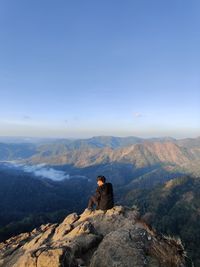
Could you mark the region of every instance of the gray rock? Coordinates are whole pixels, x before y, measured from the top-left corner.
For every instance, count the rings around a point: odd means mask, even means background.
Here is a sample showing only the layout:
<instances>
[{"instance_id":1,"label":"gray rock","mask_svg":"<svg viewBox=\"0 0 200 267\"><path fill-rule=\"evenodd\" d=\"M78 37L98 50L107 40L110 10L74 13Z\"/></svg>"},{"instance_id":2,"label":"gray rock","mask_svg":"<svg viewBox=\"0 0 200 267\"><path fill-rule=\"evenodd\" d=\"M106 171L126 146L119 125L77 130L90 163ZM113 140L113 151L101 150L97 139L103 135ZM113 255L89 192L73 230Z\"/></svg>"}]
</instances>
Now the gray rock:
<instances>
[{"instance_id":1,"label":"gray rock","mask_svg":"<svg viewBox=\"0 0 200 267\"><path fill-rule=\"evenodd\" d=\"M12 238L3 243L0 243L0 267L61 267L65 266L70 267L76 267L80 266L91 267L140 267L144 266L155 267L185 267L185 254L181 241L159 235L153 230L143 221L139 219L138 210L120 206L116 206L106 212L99 210L91 212L85 211L79 216L75 213L71 214L60 224L52 224L42 225L39 229L35 229L30 233L22 234Z\"/></svg>"}]
</instances>

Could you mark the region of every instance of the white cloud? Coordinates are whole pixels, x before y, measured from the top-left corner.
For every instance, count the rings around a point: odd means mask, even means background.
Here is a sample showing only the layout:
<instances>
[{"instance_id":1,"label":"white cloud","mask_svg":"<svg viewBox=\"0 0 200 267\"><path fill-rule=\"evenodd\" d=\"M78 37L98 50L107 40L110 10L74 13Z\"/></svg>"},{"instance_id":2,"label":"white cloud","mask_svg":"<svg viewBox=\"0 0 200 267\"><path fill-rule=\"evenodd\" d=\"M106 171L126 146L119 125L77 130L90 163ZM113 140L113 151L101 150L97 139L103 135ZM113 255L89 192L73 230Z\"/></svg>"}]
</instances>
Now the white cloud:
<instances>
[{"instance_id":1,"label":"white cloud","mask_svg":"<svg viewBox=\"0 0 200 267\"><path fill-rule=\"evenodd\" d=\"M52 168L45 166L45 164L40 164L36 165L28 165L23 166L23 170L26 172L34 173L35 176L40 176L51 179L51 180L60 181L64 179L69 179L69 175L67 174L63 171L56 170Z\"/></svg>"},{"instance_id":2,"label":"white cloud","mask_svg":"<svg viewBox=\"0 0 200 267\"><path fill-rule=\"evenodd\" d=\"M19 164L15 162L9 162L7 166L21 169L25 172L29 173L33 173L36 176L47 178L48 178L55 181L59 181L70 178L69 174L67 174L63 171L57 170L47 166L46 165L45 163L41 164L33 165L29 165Z\"/></svg>"},{"instance_id":3,"label":"white cloud","mask_svg":"<svg viewBox=\"0 0 200 267\"><path fill-rule=\"evenodd\" d=\"M35 176L40 176L51 179L57 181L59 181L65 179L69 179L69 175L67 174L66 176L65 172L56 170L52 168L42 168L38 170L35 170L34 172Z\"/></svg>"},{"instance_id":4,"label":"white cloud","mask_svg":"<svg viewBox=\"0 0 200 267\"><path fill-rule=\"evenodd\" d=\"M90 179L88 179L88 177L81 175L74 175L72 176L63 171L59 170L57 170L51 167L46 165L45 163L33 165L26 165L22 163L19 163L15 161L0 161L0 165L6 166L8 168L13 168L24 171L25 172L34 174L35 176L42 177L50 179L54 181L61 181L65 179L87 179L87 181L90 181Z\"/></svg>"},{"instance_id":5,"label":"white cloud","mask_svg":"<svg viewBox=\"0 0 200 267\"><path fill-rule=\"evenodd\" d=\"M138 118L142 117L142 114L140 112L136 112L132 115L136 118Z\"/></svg>"}]
</instances>

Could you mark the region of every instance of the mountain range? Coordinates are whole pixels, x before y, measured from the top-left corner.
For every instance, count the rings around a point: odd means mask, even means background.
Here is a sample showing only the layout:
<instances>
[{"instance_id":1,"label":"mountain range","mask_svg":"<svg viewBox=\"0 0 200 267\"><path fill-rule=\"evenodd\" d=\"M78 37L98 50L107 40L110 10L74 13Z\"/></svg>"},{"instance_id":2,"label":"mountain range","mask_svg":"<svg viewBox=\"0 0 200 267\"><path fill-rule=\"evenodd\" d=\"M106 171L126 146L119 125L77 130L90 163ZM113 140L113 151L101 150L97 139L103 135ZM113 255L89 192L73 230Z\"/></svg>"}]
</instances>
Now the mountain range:
<instances>
[{"instance_id":1,"label":"mountain range","mask_svg":"<svg viewBox=\"0 0 200 267\"><path fill-rule=\"evenodd\" d=\"M136 137L128 137L124 138L120 137L110 137L101 136L88 139L73 140L67 139L55 140L49 143L42 142L37 144L33 143L0 143L0 161L11 160L16 160L20 161L24 160L28 164L36 164L45 163L51 165L73 165L74 167L81 168L89 167L101 164L109 164L113 163L124 164L131 164L134 169L142 168L160 164L161 165L175 165L188 171L195 172L199 172L198 162L200 158L200 137L192 139L187 139L177 140L169 137L161 138L144 139Z\"/></svg>"},{"instance_id":2,"label":"mountain range","mask_svg":"<svg viewBox=\"0 0 200 267\"><path fill-rule=\"evenodd\" d=\"M144 139L136 137L128 137L124 138L118 137L100 136L88 139L72 140L68 139L54 140L49 143L24 143L12 144L0 143L0 160L3 161L9 160L14 161L30 166L31 165L45 164L70 176L84 176L94 182L96 175L103 174L117 187L121 186L124 190L134 188L151 188L158 184L179 176L185 174L189 174L193 176L200 176L200 137L177 140L169 137L159 138Z\"/></svg>"},{"instance_id":3,"label":"mountain range","mask_svg":"<svg viewBox=\"0 0 200 267\"><path fill-rule=\"evenodd\" d=\"M0 163L0 196L1 200L0 207L0 239L4 240L14 234L18 234L25 231L30 231L35 227L48 222L59 222L70 212L80 212L86 207L89 196L94 192L96 185L96 175L103 174L114 184L115 203L131 206L135 204L143 211L144 205L147 209L144 213L149 210L154 216L155 226L163 231L167 229L161 226L167 215L156 209L155 203L162 203L162 190L157 188L166 186L170 188L175 188L181 192L181 187L170 187L170 183L181 180L185 175L189 175L198 181L200 176L200 137L178 140L169 137L145 139L134 137L121 138L117 137L99 137L87 139L74 140L70 139L52 140L41 140L37 142L7 142L0 143L0 162L10 161L29 167L45 164L45 168L62 172L67 179L56 181L25 172L19 169L8 169L6 164ZM180 225L180 231L173 231L176 223L173 219L179 213L175 208L176 212L171 214L173 223L167 234L173 233L182 236L188 247L187 230L183 221ZM161 205L163 209L171 204L175 206L182 201L174 197L176 190L174 189L172 196L166 199ZM198 245L195 246L194 253L190 253L196 262L200 262L197 253ZM196 182L190 191L197 191L196 195L200 194L200 187ZM199 201L196 202L197 209L193 210L193 203L188 207L198 214ZM198 233L196 219L191 222L191 227L196 227ZM186 220L182 212L179 219ZM188 213L191 218L196 218L194 214ZM182 185L187 191L187 183ZM192 194L188 191L188 198ZM75 179L72 177L80 177Z\"/></svg>"},{"instance_id":4,"label":"mountain range","mask_svg":"<svg viewBox=\"0 0 200 267\"><path fill-rule=\"evenodd\" d=\"M144 179L140 176L146 174L145 180L149 174L150 175L158 178L162 172L168 173L170 179L173 173L187 173L193 175L200 175L200 167L199 163L200 157L200 138L177 140L167 137L168 138L146 140L134 137L123 138L107 137L98 137L85 140L77 140L72 142L62 140L49 145L45 144L38 147L36 153L29 158L25 160L25 164L36 164L45 163L51 165L57 166L57 168L66 168L66 172L68 170L67 166L70 166L77 170L77 173L85 175L89 174L89 178L93 179L88 170L92 171L95 176L99 171L110 177L111 181L116 184L126 184L136 178Z\"/></svg>"}]
</instances>

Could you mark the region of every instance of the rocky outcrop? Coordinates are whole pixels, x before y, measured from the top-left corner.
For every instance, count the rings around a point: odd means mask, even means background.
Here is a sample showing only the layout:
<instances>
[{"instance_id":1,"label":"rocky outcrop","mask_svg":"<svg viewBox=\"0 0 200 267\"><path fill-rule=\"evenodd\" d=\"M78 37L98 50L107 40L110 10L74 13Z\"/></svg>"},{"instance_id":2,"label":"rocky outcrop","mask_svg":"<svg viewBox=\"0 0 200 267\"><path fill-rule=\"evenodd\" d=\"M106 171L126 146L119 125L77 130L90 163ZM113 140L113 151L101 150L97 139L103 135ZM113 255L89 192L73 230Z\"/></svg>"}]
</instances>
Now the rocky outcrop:
<instances>
[{"instance_id":1,"label":"rocky outcrop","mask_svg":"<svg viewBox=\"0 0 200 267\"><path fill-rule=\"evenodd\" d=\"M155 267L185 267L185 253L183 247L179 241L159 235L144 222L139 219L137 210L120 206L116 206L106 212L98 210L92 212L87 210L79 216L75 213L68 215L61 224L51 224L43 225L29 233L25 233L10 239L0 244L0 267L76 267L80 266L97 267L140 267L144 266Z\"/></svg>"}]
</instances>

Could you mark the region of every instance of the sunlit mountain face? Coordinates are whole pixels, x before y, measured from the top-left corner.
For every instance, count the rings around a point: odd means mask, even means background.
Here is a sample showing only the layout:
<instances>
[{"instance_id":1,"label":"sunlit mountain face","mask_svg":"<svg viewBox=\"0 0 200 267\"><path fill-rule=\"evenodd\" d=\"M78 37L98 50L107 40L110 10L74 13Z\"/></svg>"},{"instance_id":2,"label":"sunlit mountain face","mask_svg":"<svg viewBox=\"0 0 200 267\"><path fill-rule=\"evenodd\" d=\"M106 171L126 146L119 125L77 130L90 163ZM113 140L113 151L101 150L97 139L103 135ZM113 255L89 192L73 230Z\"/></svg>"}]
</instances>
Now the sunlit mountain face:
<instances>
[{"instance_id":1,"label":"sunlit mountain face","mask_svg":"<svg viewBox=\"0 0 200 267\"><path fill-rule=\"evenodd\" d=\"M125 138L100 136L88 139L70 140L68 139L54 140L48 143L42 141L39 143L20 143L16 144L10 143L0 143L0 153L1 167L6 167L31 173L39 177L44 177L55 180L67 179L71 176L78 175L92 179L98 173L104 173L116 184L125 184L142 175L155 173L154 177L157 171L163 170L169 174L176 173L187 173L197 175L200 173L200 168L198 163L200 158L200 138L176 140L170 137L145 139L134 137L129 137Z\"/></svg>"}]
</instances>

